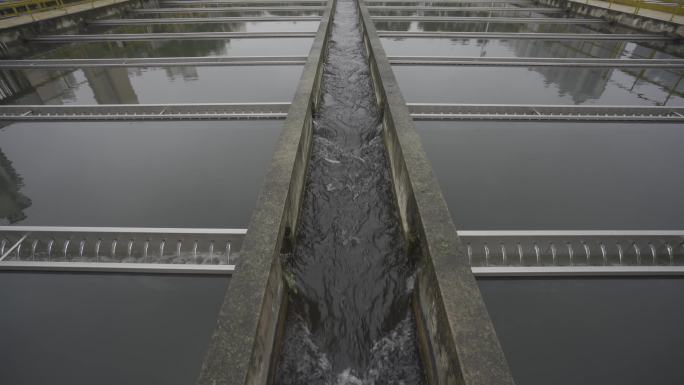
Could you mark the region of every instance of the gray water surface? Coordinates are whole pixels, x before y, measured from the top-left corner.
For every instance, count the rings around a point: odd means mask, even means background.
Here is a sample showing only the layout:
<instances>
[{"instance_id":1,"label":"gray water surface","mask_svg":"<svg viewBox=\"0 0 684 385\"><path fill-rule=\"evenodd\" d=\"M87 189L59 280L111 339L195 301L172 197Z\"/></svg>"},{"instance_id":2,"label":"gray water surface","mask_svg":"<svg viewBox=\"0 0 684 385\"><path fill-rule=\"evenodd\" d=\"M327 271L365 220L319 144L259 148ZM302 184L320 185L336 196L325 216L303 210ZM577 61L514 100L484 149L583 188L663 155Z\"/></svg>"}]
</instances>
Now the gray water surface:
<instances>
[{"instance_id":1,"label":"gray water surface","mask_svg":"<svg viewBox=\"0 0 684 385\"><path fill-rule=\"evenodd\" d=\"M278 66L176 67L90 68L70 70L21 70L3 71L2 76L13 79L16 85L2 102L9 104L144 104L167 103L286 102L292 98L304 66L292 65Z\"/></svg>"},{"instance_id":2,"label":"gray water surface","mask_svg":"<svg viewBox=\"0 0 684 385\"><path fill-rule=\"evenodd\" d=\"M175 385L188 385L196 381L229 280L226 276L166 276L99 274L76 274L1 272L0 277L0 347L0 380L1 384L24 385L148 385L152 384Z\"/></svg>"},{"instance_id":3,"label":"gray water surface","mask_svg":"<svg viewBox=\"0 0 684 385\"><path fill-rule=\"evenodd\" d=\"M681 295L684 290L684 280L680 278L622 278L616 279L605 278L519 279L478 279L479 286L516 383L522 385L605 385L610 384L633 385L672 385L684 383L684 368L678 358L684 353L684 311Z\"/></svg>"},{"instance_id":4,"label":"gray water surface","mask_svg":"<svg viewBox=\"0 0 684 385\"><path fill-rule=\"evenodd\" d=\"M486 104L509 104L632 105L655 105L684 106L684 82L679 81L682 71L650 69L575 68L571 67L470 67L448 66L394 66L393 69L406 100L410 103L463 103Z\"/></svg>"},{"instance_id":5,"label":"gray water surface","mask_svg":"<svg viewBox=\"0 0 684 385\"><path fill-rule=\"evenodd\" d=\"M680 177L684 164L681 146L684 141L684 131L681 124L613 123L443 122L415 122L457 228L467 230L481 230L644 229L684 229L684 208L680 203L684 193L684 179Z\"/></svg>"},{"instance_id":6,"label":"gray water surface","mask_svg":"<svg viewBox=\"0 0 684 385\"><path fill-rule=\"evenodd\" d=\"M114 34L141 33L177 33L200 32L303 32L316 32L320 21L254 21L252 22L201 23L189 24L175 24L171 23L165 24L134 25L130 25L115 27L108 27L104 33ZM88 33L99 33L98 29L94 29Z\"/></svg>"},{"instance_id":7,"label":"gray water surface","mask_svg":"<svg viewBox=\"0 0 684 385\"><path fill-rule=\"evenodd\" d=\"M385 50L388 56L454 56L477 57L545 57L600 58L648 58L663 59L675 57L656 48L648 47L638 43L622 41L589 42L585 41L555 41L484 39L406 38L381 38Z\"/></svg>"}]
</instances>

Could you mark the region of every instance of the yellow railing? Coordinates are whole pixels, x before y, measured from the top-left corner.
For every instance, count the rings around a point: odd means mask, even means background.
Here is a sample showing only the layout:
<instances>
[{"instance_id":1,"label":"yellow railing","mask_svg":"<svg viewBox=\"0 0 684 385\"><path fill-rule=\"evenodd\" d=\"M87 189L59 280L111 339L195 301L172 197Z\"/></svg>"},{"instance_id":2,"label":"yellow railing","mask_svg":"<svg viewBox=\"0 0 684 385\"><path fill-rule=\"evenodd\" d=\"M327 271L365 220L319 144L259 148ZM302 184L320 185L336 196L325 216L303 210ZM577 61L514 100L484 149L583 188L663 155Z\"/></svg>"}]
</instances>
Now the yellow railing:
<instances>
[{"instance_id":1,"label":"yellow railing","mask_svg":"<svg viewBox=\"0 0 684 385\"><path fill-rule=\"evenodd\" d=\"M643 9L648 10L652 10L670 14L671 16L670 20L672 20L676 14L684 16L684 0L647 1L639 0L608 0L610 4L609 9L614 4L630 6L634 8L634 14L639 14L639 11Z\"/></svg>"},{"instance_id":2,"label":"yellow railing","mask_svg":"<svg viewBox=\"0 0 684 385\"><path fill-rule=\"evenodd\" d=\"M65 3L80 2L77 0L73 1L67 0L21 0L17 1L8 1L0 2L0 18L12 17L27 14L64 7Z\"/></svg>"}]
</instances>

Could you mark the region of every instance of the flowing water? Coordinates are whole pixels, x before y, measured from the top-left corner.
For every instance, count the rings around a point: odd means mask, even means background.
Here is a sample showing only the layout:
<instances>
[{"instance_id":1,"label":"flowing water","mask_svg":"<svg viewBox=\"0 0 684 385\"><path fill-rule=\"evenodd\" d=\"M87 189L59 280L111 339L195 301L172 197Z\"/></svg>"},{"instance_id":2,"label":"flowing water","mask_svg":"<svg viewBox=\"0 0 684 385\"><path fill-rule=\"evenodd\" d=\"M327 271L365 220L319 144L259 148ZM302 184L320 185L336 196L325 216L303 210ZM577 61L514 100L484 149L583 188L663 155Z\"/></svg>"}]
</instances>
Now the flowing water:
<instances>
[{"instance_id":1,"label":"flowing water","mask_svg":"<svg viewBox=\"0 0 684 385\"><path fill-rule=\"evenodd\" d=\"M340 0L337 5L322 85L322 104L314 119L314 140L298 233L292 253L283 258L290 294L283 347L275 382L280 385L301 384L420 384L424 382L415 333L415 325L409 305L413 279L413 268L402 234L381 134L381 114L376 105L368 64L365 57L355 0Z\"/></svg>"}]
</instances>

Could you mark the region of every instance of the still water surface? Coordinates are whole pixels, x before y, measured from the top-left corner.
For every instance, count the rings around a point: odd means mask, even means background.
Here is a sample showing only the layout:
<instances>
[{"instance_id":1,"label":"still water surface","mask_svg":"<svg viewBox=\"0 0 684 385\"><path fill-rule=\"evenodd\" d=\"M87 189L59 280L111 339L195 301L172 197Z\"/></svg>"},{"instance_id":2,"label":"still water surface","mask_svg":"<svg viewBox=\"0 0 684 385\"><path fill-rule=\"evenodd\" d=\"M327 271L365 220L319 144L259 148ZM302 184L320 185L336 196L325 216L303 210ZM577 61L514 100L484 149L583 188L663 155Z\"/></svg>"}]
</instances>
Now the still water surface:
<instances>
[{"instance_id":1,"label":"still water surface","mask_svg":"<svg viewBox=\"0 0 684 385\"><path fill-rule=\"evenodd\" d=\"M170 23L166 24L131 25L109 28L105 31L92 30L88 33L103 33L116 34L139 33L177 33L200 32L306 32L315 32L318 27L319 21L269 21L265 22L213 23L179 24Z\"/></svg>"},{"instance_id":2,"label":"still water surface","mask_svg":"<svg viewBox=\"0 0 684 385\"><path fill-rule=\"evenodd\" d=\"M601 385L610 384L633 385L651 384L656 385L684 384L684 367L674 357L682 356L684 343L684 309L681 305L681 295L684 290L684 278L622 278L618 279L603 278L583 279L554 278L550 279L478 279L479 286L516 383L523 385Z\"/></svg>"},{"instance_id":3,"label":"still water surface","mask_svg":"<svg viewBox=\"0 0 684 385\"><path fill-rule=\"evenodd\" d=\"M626 58L653 58L658 59L677 58L660 50L645 46L638 43L623 41L592 42L588 41L549 41L527 40L478 39L412 38L381 38L385 50L388 56L455 56L478 57L562 57L593 58L611 58L615 59Z\"/></svg>"},{"instance_id":4,"label":"still water surface","mask_svg":"<svg viewBox=\"0 0 684 385\"><path fill-rule=\"evenodd\" d=\"M181 103L272 102L286 102L291 100L299 80L303 67L298 65L279 65L277 66L263 66L155 67L111 68L87 68L72 70L20 70L4 71L0 74L7 79L11 79L16 86L11 91L15 93L6 97L3 103L17 104L128 104Z\"/></svg>"},{"instance_id":5,"label":"still water surface","mask_svg":"<svg viewBox=\"0 0 684 385\"><path fill-rule=\"evenodd\" d=\"M184 57L219 56L256 56L299 55L306 56L313 41L313 38L280 38L276 39L260 38L252 39L199 40L136 41L118 42L76 43L55 47L35 57L48 59L83 58L117 58L140 57Z\"/></svg>"},{"instance_id":6,"label":"still water surface","mask_svg":"<svg viewBox=\"0 0 684 385\"><path fill-rule=\"evenodd\" d=\"M229 280L223 276L175 276L1 272L0 277L0 303L3 307L0 322L0 377L2 384L43 385L47 384L70 385L148 385L152 384L183 385L194 383L201 366Z\"/></svg>"},{"instance_id":7,"label":"still water surface","mask_svg":"<svg viewBox=\"0 0 684 385\"><path fill-rule=\"evenodd\" d=\"M24 225L170 227L209 227L246 228L283 121L177 122L16 123L0 130L0 224L11 222Z\"/></svg>"},{"instance_id":8,"label":"still water surface","mask_svg":"<svg viewBox=\"0 0 684 385\"><path fill-rule=\"evenodd\" d=\"M684 166L684 156L681 149L684 137L681 124L613 123L446 122L416 122L416 126L440 184L453 218L458 228L466 230L583 229L684 229L684 210L680 200L684 193L684 179L680 177Z\"/></svg>"},{"instance_id":9,"label":"still water surface","mask_svg":"<svg viewBox=\"0 0 684 385\"><path fill-rule=\"evenodd\" d=\"M680 106L684 105L684 83L679 80L682 76L681 70L644 69L635 68L627 69L559 67L499 67L451 66L394 66L394 71L407 102L424 103L524 104L619 105L657 105Z\"/></svg>"}]
</instances>

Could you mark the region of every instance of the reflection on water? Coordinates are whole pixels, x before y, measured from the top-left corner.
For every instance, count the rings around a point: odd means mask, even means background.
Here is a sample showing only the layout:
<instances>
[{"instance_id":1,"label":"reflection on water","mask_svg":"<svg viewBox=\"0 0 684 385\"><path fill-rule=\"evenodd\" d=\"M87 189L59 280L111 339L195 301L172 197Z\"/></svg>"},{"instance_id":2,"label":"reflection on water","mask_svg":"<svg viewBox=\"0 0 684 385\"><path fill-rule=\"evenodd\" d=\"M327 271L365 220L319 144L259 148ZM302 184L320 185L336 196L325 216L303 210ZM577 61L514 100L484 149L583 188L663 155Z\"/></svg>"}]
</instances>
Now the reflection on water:
<instances>
[{"instance_id":1,"label":"reflection on water","mask_svg":"<svg viewBox=\"0 0 684 385\"><path fill-rule=\"evenodd\" d=\"M88 68L71 70L13 70L0 72L0 81L3 86L3 104L95 104L168 103L248 102L282 102L291 100L303 67L295 65L278 65L280 66L179 67Z\"/></svg>"},{"instance_id":2,"label":"reflection on water","mask_svg":"<svg viewBox=\"0 0 684 385\"><path fill-rule=\"evenodd\" d=\"M587 33L608 32L607 27L595 24L579 25L581 24L553 24L531 23L495 23L479 22L475 23L455 22L431 22L409 21L375 21L376 28L380 31L430 32L488 32L511 33Z\"/></svg>"},{"instance_id":3,"label":"reflection on water","mask_svg":"<svg viewBox=\"0 0 684 385\"><path fill-rule=\"evenodd\" d=\"M141 57L173 57L232 56L307 55L313 40L312 38L280 38L276 39L262 38L249 39L201 40L192 41L178 40L143 41L104 42L90 43L77 43L61 46L41 54L36 58L53 59L76 58L118 58Z\"/></svg>"},{"instance_id":4,"label":"reflection on water","mask_svg":"<svg viewBox=\"0 0 684 385\"><path fill-rule=\"evenodd\" d=\"M665 105L680 106L684 105L684 83L680 81L683 71L666 71L658 69L634 69L626 70L605 68L539 67L468 67L446 66L395 66L394 71L404 94L408 102L432 103L530 104L577 104L614 105ZM658 84L652 79L658 79Z\"/></svg>"},{"instance_id":5,"label":"reflection on water","mask_svg":"<svg viewBox=\"0 0 684 385\"><path fill-rule=\"evenodd\" d=\"M205 227L246 228L260 185L280 132L282 121L223 121L219 122L166 122L16 123L0 129L0 224L15 223L27 225L168 227Z\"/></svg>"},{"instance_id":6,"label":"reflection on water","mask_svg":"<svg viewBox=\"0 0 684 385\"><path fill-rule=\"evenodd\" d=\"M633 52L638 48L640 52L648 52L656 58L667 58L673 56L663 52L662 50L637 43L622 41L557 41L485 39L458 39L436 38L429 39L419 38L382 38L383 46L389 56L438 56L493 57L578 57L619 58L634 57Z\"/></svg>"},{"instance_id":7,"label":"reflection on water","mask_svg":"<svg viewBox=\"0 0 684 385\"><path fill-rule=\"evenodd\" d=\"M127 34L130 33L177 33L200 32L246 32L250 33L257 32L316 32L320 21L270 21L268 22L213 23L183 24L175 24L171 23L165 24L131 25L119 26L114 28L110 28L105 31L95 30L88 31L92 33Z\"/></svg>"},{"instance_id":8,"label":"reflection on water","mask_svg":"<svg viewBox=\"0 0 684 385\"><path fill-rule=\"evenodd\" d=\"M365 3L369 6L425 6L448 7L452 7L455 9L469 7L496 6L525 6L529 7L534 6L538 6L532 1L515 0L509 1L470 1L472 2L464 1L443 0L433 1L423 1L417 0L415 1L392 1L378 2L374 1Z\"/></svg>"},{"instance_id":9,"label":"reflection on water","mask_svg":"<svg viewBox=\"0 0 684 385\"><path fill-rule=\"evenodd\" d=\"M355 0L340 0L337 4L321 85L321 106L314 116L312 149L304 188L298 229L292 252L283 258L284 274L288 277L289 295L282 352L275 381L279 385L370 385L389 384L422 385L424 381L410 303L413 281L413 264L404 241L393 192L382 134L382 115L377 106L369 67L366 60Z\"/></svg>"},{"instance_id":10,"label":"reflection on water","mask_svg":"<svg viewBox=\"0 0 684 385\"><path fill-rule=\"evenodd\" d=\"M648 68L627 68L621 69L599 68L545 67L513 68L509 67L444 67L396 66L394 70L398 77L408 100L414 102L492 103L595 104L681 105L684 94L683 71L670 69ZM384 39L389 55L425 55L499 57L551 57L665 59L675 57L660 50L632 42L618 41L601 42L587 41L567 41L546 42L530 40L473 40L451 41L447 39L431 39L419 42L415 39L398 40Z\"/></svg>"},{"instance_id":11,"label":"reflection on water","mask_svg":"<svg viewBox=\"0 0 684 385\"><path fill-rule=\"evenodd\" d=\"M21 177L15 170L11 162L0 149L0 223L3 219L8 223L15 223L20 221L26 219L25 209L31 205L32 201L20 191L23 186L23 181Z\"/></svg>"},{"instance_id":12,"label":"reflection on water","mask_svg":"<svg viewBox=\"0 0 684 385\"><path fill-rule=\"evenodd\" d=\"M680 229L684 227L684 210L680 199L684 193L684 180L680 176L684 163L681 146L684 141L684 132L680 124L617 123L441 122L415 122L457 227L464 230L585 229Z\"/></svg>"},{"instance_id":13,"label":"reflection on water","mask_svg":"<svg viewBox=\"0 0 684 385\"><path fill-rule=\"evenodd\" d=\"M256 38L252 39L239 39L180 41L171 40L149 41L78 43L57 45L36 43L30 45L37 53L35 58L101 58L146 57L215 56L224 55L247 56L286 55L306 55L313 40L312 38ZM238 22L218 24L176 24L156 25L100 26L94 25L85 29L82 33L97 34L120 33L149 33L172 32L182 33L193 32L265 32L282 31L293 32L297 31L308 32L316 31L319 21L299 21L297 22ZM139 18L138 14L132 17Z\"/></svg>"},{"instance_id":14,"label":"reflection on water","mask_svg":"<svg viewBox=\"0 0 684 385\"><path fill-rule=\"evenodd\" d=\"M428 16L433 17L437 16L452 17L463 17L467 16L488 17L541 17L549 15L560 15L563 13L556 13L554 9L550 12L538 11L526 11L524 7L517 7L509 6L507 10L488 10L484 9L478 10L475 8L479 8L491 6L491 4L482 4L472 9L459 9L452 6L453 10L443 10L439 9L427 10L399 10L377 9L369 9L372 16ZM499 4L493 5L498 8Z\"/></svg>"},{"instance_id":15,"label":"reflection on water","mask_svg":"<svg viewBox=\"0 0 684 385\"><path fill-rule=\"evenodd\" d=\"M285 16L319 16L324 12L321 10L299 10L277 9L258 11L260 10L223 10L219 11L210 9L215 7L203 7L204 9L199 9L192 11L192 7L178 6L174 6L174 9L182 8L189 11L176 12L142 13L134 13L126 16L132 18L161 18L184 17L262 17Z\"/></svg>"},{"instance_id":16,"label":"reflection on water","mask_svg":"<svg viewBox=\"0 0 684 385\"><path fill-rule=\"evenodd\" d=\"M684 72L677 70L651 68L647 69L627 69L548 67L511 68L437 67L394 67L409 102L498 103L542 103L656 105L682 105L684 86L681 81ZM620 41L562 41L459 39L438 39L384 38L383 43L390 56L407 56L530 57L634 58L673 58L656 46ZM376 21L378 30L439 32L444 31L471 32L544 33L633 33L638 31L631 29L602 24L577 25L518 23L458 23L392 22Z\"/></svg>"}]
</instances>

